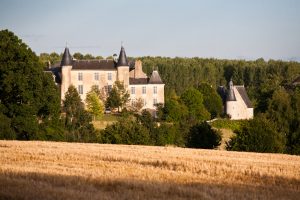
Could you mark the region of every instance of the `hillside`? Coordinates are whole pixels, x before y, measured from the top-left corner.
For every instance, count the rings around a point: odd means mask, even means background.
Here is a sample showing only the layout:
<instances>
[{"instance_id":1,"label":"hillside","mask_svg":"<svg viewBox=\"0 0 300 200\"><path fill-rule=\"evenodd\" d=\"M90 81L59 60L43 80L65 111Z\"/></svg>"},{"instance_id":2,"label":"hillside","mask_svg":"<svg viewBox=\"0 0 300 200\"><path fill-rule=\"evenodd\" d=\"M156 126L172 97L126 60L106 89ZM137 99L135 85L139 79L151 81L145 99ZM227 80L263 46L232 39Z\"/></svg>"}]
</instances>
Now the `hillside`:
<instances>
[{"instance_id":1,"label":"hillside","mask_svg":"<svg viewBox=\"0 0 300 200\"><path fill-rule=\"evenodd\" d=\"M210 150L202 150L168 147L136 146L74 143L44 142L0 141L0 199L297 199L300 195L300 157L296 156L277 154L268 154L233 152Z\"/></svg>"}]
</instances>

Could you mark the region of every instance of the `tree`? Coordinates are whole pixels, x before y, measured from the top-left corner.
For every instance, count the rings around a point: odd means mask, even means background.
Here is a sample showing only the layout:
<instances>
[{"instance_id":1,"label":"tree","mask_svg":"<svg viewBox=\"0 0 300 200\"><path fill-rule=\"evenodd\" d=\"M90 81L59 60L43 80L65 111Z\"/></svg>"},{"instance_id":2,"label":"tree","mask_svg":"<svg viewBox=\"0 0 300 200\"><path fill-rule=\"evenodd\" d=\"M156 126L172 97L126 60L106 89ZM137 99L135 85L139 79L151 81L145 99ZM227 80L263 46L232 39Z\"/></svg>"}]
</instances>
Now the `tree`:
<instances>
[{"instance_id":1,"label":"tree","mask_svg":"<svg viewBox=\"0 0 300 200\"><path fill-rule=\"evenodd\" d=\"M243 123L241 128L235 131L236 135L232 137L230 141L227 144L227 150L242 151L264 152L277 153L283 153L285 150L285 140L284 136L277 131L275 124L271 121L267 119L265 115L261 115L246 123Z\"/></svg>"},{"instance_id":2,"label":"tree","mask_svg":"<svg viewBox=\"0 0 300 200\"><path fill-rule=\"evenodd\" d=\"M168 122L178 122L182 120L186 120L189 112L187 106L179 100L171 99L166 101L164 106L162 109L162 119L167 121Z\"/></svg>"},{"instance_id":3,"label":"tree","mask_svg":"<svg viewBox=\"0 0 300 200\"><path fill-rule=\"evenodd\" d=\"M210 119L210 114L205 108L203 104L203 95L198 90L194 88L190 88L183 93L180 98L188 108L189 112L189 115L192 120L201 121L207 120Z\"/></svg>"},{"instance_id":4,"label":"tree","mask_svg":"<svg viewBox=\"0 0 300 200\"><path fill-rule=\"evenodd\" d=\"M269 102L268 109L266 113L268 118L275 123L278 132L282 133L283 135L287 135L289 131L290 122L293 120L293 111L291 105L291 99L289 94L282 88L280 88L273 93L272 97Z\"/></svg>"},{"instance_id":5,"label":"tree","mask_svg":"<svg viewBox=\"0 0 300 200\"><path fill-rule=\"evenodd\" d=\"M93 132L94 134L94 128L92 124L91 125L92 117L85 109L84 111L84 105L82 102L78 92L75 87L71 85L65 95L65 99L63 102L63 107L66 114L65 121L65 125L67 129L71 135L67 136L67 140L72 141L90 141L92 136L93 137L94 137Z\"/></svg>"},{"instance_id":6,"label":"tree","mask_svg":"<svg viewBox=\"0 0 300 200\"><path fill-rule=\"evenodd\" d=\"M89 60L94 59L94 56L90 54L85 54L87 55L84 55L83 59L85 60Z\"/></svg>"},{"instance_id":7,"label":"tree","mask_svg":"<svg viewBox=\"0 0 300 200\"><path fill-rule=\"evenodd\" d=\"M98 91L97 88L93 87L92 87L91 91L87 93L86 98L86 105L88 112L92 114L95 120L95 116L96 117L100 118L99 117L103 116L104 111L104 107L103 103L99 97Z\"/></svg>"},{"instance_id":8,"label":"tree","mask_svg":"<svg viewBox=\"0 0 300 200\"><path fill-rule=\"evenodd\" d=\"M129 115L125 115L124 117L120 117L120 119L115 123L111 125L108 125L105 129L100 132L100 142L104 143L117 144L138 144L147 145L151 144L150 139L149 130L142 125L143 124L138 123L134 120L133 116Z\"/></svg>"},{"instance_id":9,"label":"tree","mask_svg":"<svg viewBox=\"0 0 300 200\"><path fill-rule=\"evenodd\" d=\"M212 119L221 115L223 111L223 105L222 100L220 96L217 92L213 87L206 83L202 83L198 86L198 90L202 93L203 97L203 103L208 112L210 112L211 116Z\"/></svg>"},{"instance_id":10,"label":"tree","mask_svg":"<svg viewBox=\"0 0 300 200\"><path fill-rule=\"evenodd\" d=\"M123 82L117 81L116 81L111 91L110 92L108 97L106 101L106 107L109 107L113 109L117 108L119 113L119 108L123 109L123 108L127 103L129 100L129 96L130 96L128 92L125 88Z\"/></svg>"},{"instance_id":11,"label":"tree","mask_svg":"<svg viewBox=\"0 0 300 200\"><path fill-rule=\"evenodd\" d=\"M26 44L11 32L7 30L1 30L0 35L0 97L2 118L10 124L10 130L16 134L16 139L37 139L37 133L39 132L40 124L49 124L56 119L60 109L60 105L57 102L59 95L53 80L43 71L43 66L39 60L39 59Z\"/></svg>"},{"instance_id":12,"label":"tree","mask_svg":"<svg viewBox=\"0 0 300 200\"><path fill-rule=\"evenodd\" d=\"M83 60L84 58L84 57L81 53L77 52L73 54L73 58L79 60Z\"/></svg>"},{"instance_id":13,"label":"tree","mask_svg":"<svg viewBox=\"0 0 300 200\"><path fill-rule=\"evenodd\" d=\"M213 149L220 145L221 138L221 134L220 131L213 129L207 122L203 122L201 123L196 125L192 127L191 127L187 144L188 147L196 148Z\"/></svg>"}]
</instances>

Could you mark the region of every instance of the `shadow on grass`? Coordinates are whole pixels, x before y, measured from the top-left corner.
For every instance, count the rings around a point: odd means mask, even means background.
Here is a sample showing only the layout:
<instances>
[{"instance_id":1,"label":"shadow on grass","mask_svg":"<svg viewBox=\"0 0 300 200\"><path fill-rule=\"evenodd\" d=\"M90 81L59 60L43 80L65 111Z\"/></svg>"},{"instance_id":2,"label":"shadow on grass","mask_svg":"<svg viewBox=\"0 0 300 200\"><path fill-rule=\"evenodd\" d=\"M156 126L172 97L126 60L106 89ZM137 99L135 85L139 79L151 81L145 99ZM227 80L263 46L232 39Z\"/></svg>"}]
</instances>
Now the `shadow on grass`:
<instances>
[{"instance_id":1,"label":"shadow on grass","mask_svg":"<svg viewBox=\"0 0 300 200\"><path fill-rule=\"evenodd\" d=\"M270 186L256 186L231 184L231 185L204 183L196 183L178 184L170 182L156 182L131 179L117 179L113 177L108 179L104 179L89 177L73 176L53 175L38 173L24 173L6 172L0 171L0 199L297 199L300 194L299 180L291 184L298 184L298 187L285 188L274 185ZM284 180L288 182L291 180Z\"/></svg>"}]
</instances>

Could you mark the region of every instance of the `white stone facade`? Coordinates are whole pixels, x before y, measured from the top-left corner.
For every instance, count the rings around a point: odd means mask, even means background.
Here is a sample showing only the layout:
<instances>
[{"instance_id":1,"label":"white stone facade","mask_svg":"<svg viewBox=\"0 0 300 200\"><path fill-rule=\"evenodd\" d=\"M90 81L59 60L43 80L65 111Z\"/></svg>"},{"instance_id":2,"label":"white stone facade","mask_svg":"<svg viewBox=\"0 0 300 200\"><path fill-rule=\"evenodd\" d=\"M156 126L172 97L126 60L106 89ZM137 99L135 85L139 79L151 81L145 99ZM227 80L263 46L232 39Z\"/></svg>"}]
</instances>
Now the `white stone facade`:
<instances>
[{"instance_id":1,"label":"white stone facade","mask_svg":"<svg viewBox=\"0 0 300 200\"><path fill-rule=\"evenodd\" d=\"M68 49L66 48L61 65L60 76L61 100L63 100L70 85L73 85L78 91L83 102L85 101L86 95L91 89L95 85L101 90L106 92L107 95L116 81L122 82L130 95L130 102L128 103L128 107L134 106L136 102L141 99L143 101L143 105L142 109L155 110L157 104L164 104L164 85L159 76L158 72L154 71L150 77L147 77L145 73L142 70L142 64L139 60L129 66L124 49L122 47L119 58L120 62L112 60L104 60L80 61L72 60Z\"/></svg>"},{"instance_id":2,"label":"white stone facade","mask_svg":"<svg viewBox=\"0 0 300 200\"><path fill-rule=\"evenodd\" d=\"M231 81L229 88L228 94L225 106L225 111L228 116L233 120L252 119L254 115L254 110L248 97L245 89L244 86L233 86L232 82Z\"/></svg>"}]
</instances>

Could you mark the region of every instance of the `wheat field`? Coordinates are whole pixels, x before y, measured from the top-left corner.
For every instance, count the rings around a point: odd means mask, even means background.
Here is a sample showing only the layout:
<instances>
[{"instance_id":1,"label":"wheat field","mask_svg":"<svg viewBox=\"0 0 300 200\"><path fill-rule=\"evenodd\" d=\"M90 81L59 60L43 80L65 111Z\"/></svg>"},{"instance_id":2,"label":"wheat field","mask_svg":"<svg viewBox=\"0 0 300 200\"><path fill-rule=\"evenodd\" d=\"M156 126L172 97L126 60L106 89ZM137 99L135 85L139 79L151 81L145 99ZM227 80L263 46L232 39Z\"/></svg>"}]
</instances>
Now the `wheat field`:
<instances>
[{"instance_id":1,"label":"wheat field","mask_svg":"<svg viewBox=\"0 0 300 200\"><path fill-rule=\"evenodd\" d=\"M0 199L300 199L300 157L290 155L231 152L216 150L202 150L171 147L163 147L93 144L29 141L0 141Z\"/></svg>"}]
</instances>

